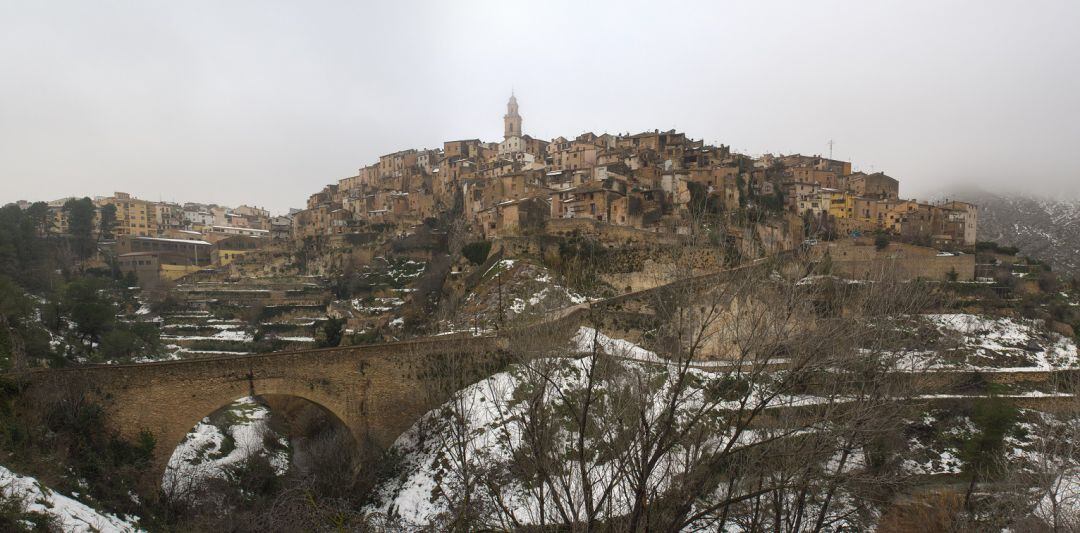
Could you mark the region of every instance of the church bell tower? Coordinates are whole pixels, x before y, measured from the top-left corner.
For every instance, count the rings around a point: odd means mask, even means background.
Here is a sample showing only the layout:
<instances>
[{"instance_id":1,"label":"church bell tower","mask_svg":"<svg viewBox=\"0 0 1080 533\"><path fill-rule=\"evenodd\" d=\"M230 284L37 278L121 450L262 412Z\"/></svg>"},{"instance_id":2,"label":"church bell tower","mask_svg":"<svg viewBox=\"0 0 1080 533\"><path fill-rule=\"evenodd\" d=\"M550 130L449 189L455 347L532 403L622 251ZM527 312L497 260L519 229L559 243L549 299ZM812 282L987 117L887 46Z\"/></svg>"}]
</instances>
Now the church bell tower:
<instances>
[{"instance_id":1,"label":"church bell tower","mask_svg":"<svg viewBox=\"0 0 1080 533\"><path fill-rule=\"evenodd\" d=\"M522 119L518 112L518 104L516 98L512 93L507 105L507 113L504 117L504 139L509 139L512 137L521 137L521 130Z\"/></svg>"}]
</instances>

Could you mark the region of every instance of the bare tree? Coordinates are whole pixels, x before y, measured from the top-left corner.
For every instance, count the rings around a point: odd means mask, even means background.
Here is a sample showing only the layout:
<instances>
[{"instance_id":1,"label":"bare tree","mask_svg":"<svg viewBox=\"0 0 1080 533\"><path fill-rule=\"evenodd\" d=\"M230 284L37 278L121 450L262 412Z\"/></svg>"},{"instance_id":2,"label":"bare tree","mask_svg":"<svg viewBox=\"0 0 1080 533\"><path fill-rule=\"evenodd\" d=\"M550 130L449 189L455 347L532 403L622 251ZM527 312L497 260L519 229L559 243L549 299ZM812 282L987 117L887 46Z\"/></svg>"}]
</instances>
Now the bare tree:
<instances>
[{"instance_id":1,"label":"bare tree","mask_svg":"<svg viewBox=\"0 0 1080 533\"><path fill-rule=\"evenodd\" d=\"M1042 521L1040 525L1055 533L1080 531L1080 437L1080 399L1077 395L1078 384L1074 375L1066 373L1058 373L1051 382L1053 389L1059 391L1058 405L1047 412L1032 412L1035 419L1031 430L1036 440L1031 455L1034 461L1030 472L1014 466L1006 476L1006 480L1020 486L1038 486L1032 518Z\"/></svg>"},{"instance_id":2,"label":"bare tree","mask_svg":"<svg viewBox=\"0 0 1080 533\"><path fill-rule=\"evenodd\" d=\"M646 530L721 529L732 523L748 528L794 531L856 527L871 514L866 504L886 500L902 481L889 447L896 439L909 399L920 387L912 372L898 377L895 370L913 333L901 323L902 317L920 311L930 302L924 286L896 281L886 273L864 284L808 277L809 265L791 259L763 260L719 276L693 277L694 264L678 265L678 281L637 297L647 332L636 332L650 350L606 336L601 330L612 327L613 302L594 306L569 348L557 327L542 335L534 329L516 338L511 348L518 362L508 379L486 380L483 397L462 395L449 404L451 429L441 434L450 458L443 497L452 498L453 528L560 525L576 530ZM481 411L502 452L499 456L476 453L476 417Z\"/></svg>"}]
</instances>

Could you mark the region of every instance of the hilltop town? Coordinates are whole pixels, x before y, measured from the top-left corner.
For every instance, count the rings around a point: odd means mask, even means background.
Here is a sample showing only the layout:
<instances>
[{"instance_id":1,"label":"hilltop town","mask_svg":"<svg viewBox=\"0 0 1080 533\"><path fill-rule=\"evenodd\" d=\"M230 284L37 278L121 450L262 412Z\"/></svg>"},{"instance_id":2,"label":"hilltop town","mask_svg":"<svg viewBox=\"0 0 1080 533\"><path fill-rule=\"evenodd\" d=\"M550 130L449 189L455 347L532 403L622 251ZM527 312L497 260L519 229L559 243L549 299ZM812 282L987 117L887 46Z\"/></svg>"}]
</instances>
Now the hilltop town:
<instances>
[{"instance_id":1,"label":"hilltop town","mask_svg":"<svg viewBox=\"0 0 1080 533\"><path fill-rule=\"evenodd\" d=\"M973 251L977 233L977 206L959 201L929 203L901 198L899 180L886 174L853 171L851 163L818 156L766 154L758 157L735 153L726 145L712 146L673 130L621 135L587 133L544 141L525 134L517 98L511 95L504 117L504 139L497 143L473 139L446 141L440 149L409 149L392 153L309 196L304 209L273 217L265 208L148 201L122 193L95 199L91 232L106 254L115 258L120 271L133 273L144 283L176 280L209 269L221 269L235 275L259 277L301 272L292 254L307 249L306 257L374 239L446 232L431 221L452 218L472 240L494 240L528 236L583 233L609 239L650 240L689 235L706 225L714 238L747 258L850 237L914 245L891 250L892 256L939 257L938 252ZM70 198L48 202L49 233L69 235ZM958 263L961 279L975 278L973 256ZM930 276L936 269L915 273ZM325 267L312 272L331 274ZM950 259L949 272L958 266Z\"/></svg>"},{"instance_id":2,"label":"hilltop town","mask_svg":"<svg viewBox=\"0 0 1080 533\"><path fill-rule=\"evenodd\" d=\"M950 250L975 245L978 213L974 205L958 202L932 204L900 199L898 180L883 173L853 172L851 163L815 156L767 154L758 158L732 152L728 145L712 146L675 131L655 131L629 135L583 133L571 139L559 137L546 142L523 133L517 98L511 95L504 118L504 140L496 144L475 139L446 141L441 149L409 149L381 156L377 162L309 197L306 209L294 215L294 236L299 239L357 233L372 225L388 225L403 230L459 206L463 217L485 238L543 231L546 222L579 219L661 233L689 234L695 212L732 213L747 209L774 215L777 225L786 225L798 241L804 224L808 237L822 231L831 237L886 232L908 242Z\"/></svg>"}]
</instances>

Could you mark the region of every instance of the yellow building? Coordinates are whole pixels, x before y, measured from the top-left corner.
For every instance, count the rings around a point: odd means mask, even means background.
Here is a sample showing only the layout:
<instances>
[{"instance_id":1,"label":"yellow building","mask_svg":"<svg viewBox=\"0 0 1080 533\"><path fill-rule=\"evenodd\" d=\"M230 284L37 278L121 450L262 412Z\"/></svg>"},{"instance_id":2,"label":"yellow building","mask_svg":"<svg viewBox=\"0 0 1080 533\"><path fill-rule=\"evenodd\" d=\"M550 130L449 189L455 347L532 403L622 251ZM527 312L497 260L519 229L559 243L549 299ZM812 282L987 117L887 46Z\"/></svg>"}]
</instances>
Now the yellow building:
<instances>
[{"instance_id":1,"label":"yellow building","mask_svg":"<svg viewBox=\"0 0 1080 533\"><path fill-rule=\"evenodd\" d=\"M253 252L253 250L215 250L212 255L213 263L219 266L225 266L242 257Z\"/></svg>"},{"instance_id":2,"label":"yellow building","mask_svg":"<svg viewBox=\"0 0 1080 533\"><path fill-rule=\"evenodd\" d=\"M194 265L161 264L159 268L159 278L171 281L175 281L189 274L199 271L201 267Z\"/></svg>"},{"instance_id":3,"label":"yellow building","mask_svg":"<svg viewBox=\"0 0 1080 533\"><path fill-rule=\"evenodd\" d=\"M249 254L255 253L262 249L268 239L243 235L233 235L217 241L214 245L214 249L212 253L212 261L215 266L225 266Z\"/></svg>"},{"instance_id":4,"label":"yellow building","mask_svg":"<svg viewBox=\"0 0 1080 533\"><path fill-rule=\"evenodd\" d=\"M827 206L828 214L837 219L848 219L855 217L855 196L846 192L833 189L821 189L822 206Z\"/></svg>"},{"instance_id":5,"label":"yellow building","mask_svg":"<svg viewBox=\"0 0 1080 533\"><path fill-rule=\"evenodd\" d=\"M116 225L113 233L118 238L122 236L156 236L159 232L158 220L155 203L131 197L128 193L116 192L113 197L103 199L99 201L99 206L110 205L116 206Z\"/></svg>"}]
</instances>

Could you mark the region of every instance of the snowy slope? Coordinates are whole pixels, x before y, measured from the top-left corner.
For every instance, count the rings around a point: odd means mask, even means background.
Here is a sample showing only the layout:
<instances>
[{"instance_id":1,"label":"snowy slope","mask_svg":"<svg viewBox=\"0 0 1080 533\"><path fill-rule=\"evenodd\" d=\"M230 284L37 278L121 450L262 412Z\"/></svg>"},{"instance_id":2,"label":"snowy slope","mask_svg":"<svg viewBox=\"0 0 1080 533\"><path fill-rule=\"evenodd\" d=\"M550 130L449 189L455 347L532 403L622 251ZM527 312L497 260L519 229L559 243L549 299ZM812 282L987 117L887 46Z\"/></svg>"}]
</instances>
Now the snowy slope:
<instances>
[{"instance_id":1,"label":"snowy slope","mask_svg":"<svg viewBox=\"0 0 1080 533\"><path fill-rule=\"evenodd\" d=\"M536 523L541 511L533 494L514 475L513 456L522 446L522 387L528 387L528 371L515 367L461 390L452 401L429 413L394 443L402 459L399 475L379 487L375 505L369 511L392 515L415 530L440 526L467 480L460 478L463 464L469 464L477 476L491 476L501 481L496 491L478 491L492 501L485 504L509 510L518 524ZM1037 371L1080 367L1080 358L1075 341L1045 330L1039 322L965 314L943 314L911 317L927 335L929 345L913 353L910 363L919 368L936 370ZM958 447L975 430L968 417L928 410L921 419L909 421L908 448L898 451L901 468L910 475L960 474L964 468ZM578 354L582 358L553 360L557 367L550 381L562 396L580 394L594 350L615 356L623 369L636 369L665 383L671 364L656 354L627 341L582 326L567 347L567 355ZM745 399L751 406L761 401L769 407L815 404L826 399L809 395L780 395L770 400L760 400L768 384L755 384L737 397L717 403L717 409L734 408ZM1021 432L1006 438L1010 463L1030 468L1041 440L1028 436L1036 431L1030 420L1020 422ZM612 481L619 487L618 477L602 459L590 460L586 469L601 485ZM691 378L701 390L708 390L723 373L713 373L706 367L693 370ZM609 504L608 516L616 516L629 506L618 488ZM767 437L764 433L748 432L735 439L736 447ZM715 445L733 440L721 424L716 427ZM666 485L664 478L657 478L655 488L661 492ZM1038 414L1024 411L1024 419L1034 419ZM563 467L581 471L572 460ZM571 440L568 436L559 442L566 447ZM559 403L557 394L545 402ZM455 426L454 419L465 421Z\"/></svg>"},{"instance_id":2,"label":"snowy slope","mask_svg":"<svg viewBox=\"0 0 1080 533\"><path fill-rule=\"evenodd\" d=\"M1034 515L1048 524L1056 524L1064 530L1074 531L1080 527L1080 468L1072 468L1067 470L1051 482L1050 487L1039 501L1034 510Z\"/></svg>"},{"instance_id":3,"label":"snowy slope","mask_svg":"<svg viewBox=\"0 0 1080 533\"><path fill-rule=\"evenodd\" d=\"M96 532L107 533L125 533L139 531L135 520L122 518L100 512L72 498L53 491L43 485L34 478L16 474L5 468L0 466L0 491L7 497L17 497L23 501L26 512L42 514L52 517L63 532L86 533Z\"/></svg>"},{"instance_id":4,"label":"snowy slope","mask_svg":"<svg viewBox=\"0 0 1080 533\"><path fill-rule=\"evenodd\" d=\"M586 302L588 298L560 284L553 274L545 267L520 260L504 259L495 264L484 274L482 282L467 295L457 313L456 323L449 325L445 330L460 331L477 327L488 329L501 321L508 324L532 321L542 318L546 313Z\"/></svg>"},{"instance_id":5,"label":"snowy slope","mask_svg":"<svg viewBox=\"0 0 1080 533\"><path fill-rule=\"evenodd\" d=\"M450 500L459 497L468 481L462 478L462 464L488 478L500 479L500 486L480 489L476 505L504 509L514 520L491 525L497 528L539 523L541 508L534 491L515 474L514 458L524 447L522 421L527 418L525 397L535 384L527 367L516 366L459 391L454 399L427 414L395 442L394 449L402 456L401 474L378 487L376 504L367 510L396 517L412 529L437 528L450 509ZM613 361L632 375L645 377L651 384L648 395L656 399L666 397L675 378L672 365L633 343L609 337L584 326L567 346L567 353L583 357L542 360L533 363L549 369L550 389L545 389L545 401L559 417L571 416L559 406L561 399L578 395L585 389L586 376L594 359L593 350L618 357ZM583 476L590 479L590 485L614 487L604 509L605 516L618 516L630 510L633 498L629 479L607 455L590 458L583 469L578 461L565 461L561 466L576 485ZM691 385L678 411L680 418L699 408L710 390L722 390L725 374L691 369L688 381ZM731 442L735 448L770 438L769 430L746 430L734 435L730 427L719 423L700 451L719 449ZM658 492L665 491L685 451L677 445L663 456L648 483ZM576 435L572 421L566 417L556 438L559 454L569 457ZM733 398L710 405L705 420L720 420L723 409L736 408L741 399ZM762 396L753 385L739 397L753 406ZM601 438L586 437L588 448L607 449L612 444ZM580 494L571 490L567 506L581 509ZM550 520L557 515L549 500L542 512ZM599 381L596 389L602 397L611 382ZM793 403L799 399L783 397L775 400L776 405ZM650 416L659 417L662 402L656 401ZM611 413L595 414L598 419L615 418ZM612 433L619 422L611 422Z\"/></svg>"},{"instance_id":6,"label":"snowy slope","mask_svg":"<svg viewBox=\"0 0 1080 533\"><path fill-rule=\"evenodd\" d=\"M404 475L382 486L379 491L379 503L374 510L399 516L405 523L416 528L424 528L438 523L439 516L448 511L447 497L453 498L463 482L452 465L461 459L490 472L508 472L513 453L522 445L520 428L515 415L522 406L515 400L515 394L528 378L523 368L514 368L481 381L459 392L456 397L441 408L430 412L397 440L395 446L404 456ZM540 512L535 500L516 479L506 479L498 495L521 524L536 523ZM557 366L553 374L556 387L566 392L582 389L591 357L559 359L550 361ZM467 458L457 454L449 443L456 431L468 432ZM590 471L600 483L605 483L613 474L603 460L596 460L590 464ZM602 338L603 343L613 349L629 348L636 356L648 353L627 343L612 343ZM628 507L625 498L611 502L611 514L618 514ZM463 413L466 419L463 427L453 426L454 413ZM580 333L575 343L584 348L585 340ZM567 346L568 352L579 351L576 346ZM567 433L563 444L572 441Z\"/></svg>"},{"instance_id":7,"label":"snowy slope","mask_svg":"<svg viewBox=\"0 0 1080 533\"><path fill-rule=\"evenodd\" d=\"M925 326L919 330L930 349L913 351L899 363L900 369L923 370L953 370L999 372L1047 371L1080 367L1080 353L1074 340L1047 330L1040 321L959 313L921 315L914 320Z\"/></svg>"},{"instance_id":8,"label":"snowy slope","mask_svg":"<svg viewBox=\"0 0 1080 533\"><path fill-rule=\"evenodd\" d=\"M205 418L191 431L174 451L169 461L162 483L163 490L170 494L181 496L193 493L195 489L209 478L227 478L230 468L255 455L265 455L279 475L286 473L290 463L288 440L270 432L266 423L271 412L253 398L247 397L236 401L221 412L216 424L210 417ZM277 445L272 449L267 447L267 440L275 441Z\"/></svg>"}]
</instances>

